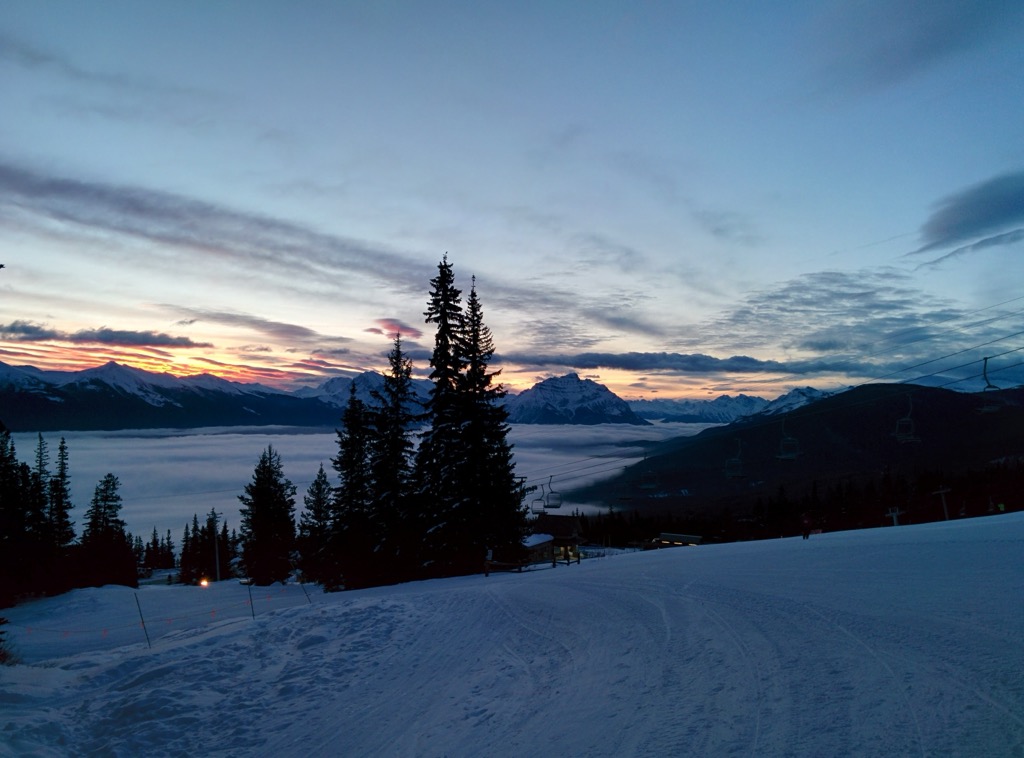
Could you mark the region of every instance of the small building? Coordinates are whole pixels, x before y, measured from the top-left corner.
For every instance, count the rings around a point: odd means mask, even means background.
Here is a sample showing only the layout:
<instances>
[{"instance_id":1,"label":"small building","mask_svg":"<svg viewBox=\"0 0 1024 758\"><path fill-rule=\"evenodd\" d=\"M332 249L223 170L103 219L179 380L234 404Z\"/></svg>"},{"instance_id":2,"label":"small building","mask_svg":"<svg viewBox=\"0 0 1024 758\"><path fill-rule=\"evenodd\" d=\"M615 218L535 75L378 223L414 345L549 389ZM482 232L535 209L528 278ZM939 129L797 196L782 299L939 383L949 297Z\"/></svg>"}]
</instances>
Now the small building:
<instances>
[{"instance_id":1,"label":"small building","mask_svg":"<svg viewBox=\"0 0 1024 758\"><path fill-rule=\"evenodd\" d=\"M568 564L572 562L580 563L580 545L583 540L582 526L578 518L574 516L549 515L545 513L539 515L533 525L532 533L526 541L531 563L551 561L553 566L562 561Z\"/></svg>"}]
</instances>

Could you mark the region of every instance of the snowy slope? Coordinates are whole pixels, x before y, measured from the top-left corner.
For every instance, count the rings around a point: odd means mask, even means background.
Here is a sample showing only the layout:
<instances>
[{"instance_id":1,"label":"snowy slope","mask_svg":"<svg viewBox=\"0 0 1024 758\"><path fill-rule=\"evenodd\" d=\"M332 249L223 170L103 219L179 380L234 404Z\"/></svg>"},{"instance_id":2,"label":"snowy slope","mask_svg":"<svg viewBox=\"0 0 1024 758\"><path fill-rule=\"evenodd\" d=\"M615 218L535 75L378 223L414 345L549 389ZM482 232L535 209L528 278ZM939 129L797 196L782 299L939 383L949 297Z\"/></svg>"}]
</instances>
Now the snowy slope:
<instances>
[{"instance_id":1,"label":"snowy slope","mask_svg":"<svg viewBox=\"0 0 1024 758\"><path fill-rule=\"evenodd\" d=\"M1008 756L1024 752L1024 609L1024 513L944 523L622 555L522 573L426 582L306 598L299 586L253 588L253 606L248 605L248 588L226 581L207 589L155 587L85 590L3 611L27 665L0 669L0 754L411 756L637 755L866 756L919 755ZM142 636L136 599L147 620L152 650Z\"/></svg>"}]
</instances>

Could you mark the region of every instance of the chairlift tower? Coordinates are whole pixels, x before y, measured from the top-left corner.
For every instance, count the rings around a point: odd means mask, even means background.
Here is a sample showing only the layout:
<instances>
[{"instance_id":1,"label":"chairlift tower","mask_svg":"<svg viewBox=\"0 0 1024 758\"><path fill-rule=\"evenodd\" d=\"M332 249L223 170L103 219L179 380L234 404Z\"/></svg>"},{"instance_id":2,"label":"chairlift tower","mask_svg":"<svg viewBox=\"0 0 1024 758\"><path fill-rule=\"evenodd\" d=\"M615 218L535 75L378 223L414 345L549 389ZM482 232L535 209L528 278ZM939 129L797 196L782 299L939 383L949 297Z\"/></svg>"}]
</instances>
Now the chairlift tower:
<instances>
[{"instance_id":1,"label":"chairlift tower","mask_svg":"<svg viewBox=\"0 0 1024 758\"><path fill-rule=\"evenodd\" d=\"M898 507L894 506L889 508L889 511L885 514L893 519L893 526L899 526L899 516L905 514L905 511L901 510Z\"/></svg>"},{"instance_id":2,"label":"chairlift tower","mask_svg":"<svg viewBox=\"0 0 1024 758\"><path fill-rule=\"evenodd\" d=\"M945 520L949 520L946 497L945 497L947 493L951 492L950 488L942 484L939 489L932 493L933 496L938 495L941 499Z\"/></svg>"}]
</instances>

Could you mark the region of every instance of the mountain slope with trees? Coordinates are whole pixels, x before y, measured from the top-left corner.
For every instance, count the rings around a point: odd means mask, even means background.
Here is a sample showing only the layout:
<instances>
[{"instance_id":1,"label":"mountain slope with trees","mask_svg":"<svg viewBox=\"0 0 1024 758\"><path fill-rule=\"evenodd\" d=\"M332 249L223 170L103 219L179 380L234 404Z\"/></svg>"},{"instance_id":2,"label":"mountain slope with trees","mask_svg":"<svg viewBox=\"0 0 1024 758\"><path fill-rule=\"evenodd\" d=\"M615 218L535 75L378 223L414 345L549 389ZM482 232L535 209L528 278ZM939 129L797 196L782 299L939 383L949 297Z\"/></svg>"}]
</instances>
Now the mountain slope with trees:
<instances>
[{"instance_id":1,"label":"mountain slope with trees","mask_svg":"<svg viewBox=\"0 0 1024 758\"><path fill-rule=\"evenodd\" d=\"M675 439L652 446L645 461L612 480L568 494L574 501L599 503L652 521L646 531L673 530L732 539L799 534L805 514L814 528L841 529L893 524L893 512L901 524L987 513L991 510L1024 508L1024 389L971 394L911 385L865 385L780 415L757 415L686 438Z\"/></svg>"}]
</instances>

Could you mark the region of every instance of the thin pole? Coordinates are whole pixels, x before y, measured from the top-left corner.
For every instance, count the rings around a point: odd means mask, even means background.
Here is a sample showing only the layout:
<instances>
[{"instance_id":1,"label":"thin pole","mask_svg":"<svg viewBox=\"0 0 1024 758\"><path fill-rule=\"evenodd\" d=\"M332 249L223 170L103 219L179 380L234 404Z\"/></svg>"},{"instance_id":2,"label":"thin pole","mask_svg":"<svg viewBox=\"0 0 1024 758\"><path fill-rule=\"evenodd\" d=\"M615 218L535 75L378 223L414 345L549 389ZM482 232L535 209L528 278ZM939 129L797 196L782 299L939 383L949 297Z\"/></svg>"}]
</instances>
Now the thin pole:
<instances>
[{"instance_id":1,"label":"thin pole","mask_svg":"<svg viewBox=\"0 0 1024 758\"><path fill-rule=\"evenodd\" d=\"M145 634L147 642L148 647L151 649L152 646L145 623L143 615L137 593L135 593L135 598L138 610L140 617L141 624Z\"/></svg>"},{"instance_id":2,"label":"thin pole","mask_svg":"<svg viewBox=\"0 0 1024 758\"><path fill-rule=\"evenodd\" d=\"M251 612L253 620L255 619L254 607L252 597L251 583L250 585L248 585L249 600Z\"/></svg>"},{"instance_id":3,"label":"thin pole","mask_svg":"<svg viewBox=\"0 0 1024 758\"><path fill-rule=\"evenodd\" d=\"M211 509L211 514L213 517L213 537L215 552L215 576L217 582L221 581L220 565L219 560L219 533L217 528L218 522L218 515L214 509Z\"/></svg>"}]
</instances>

